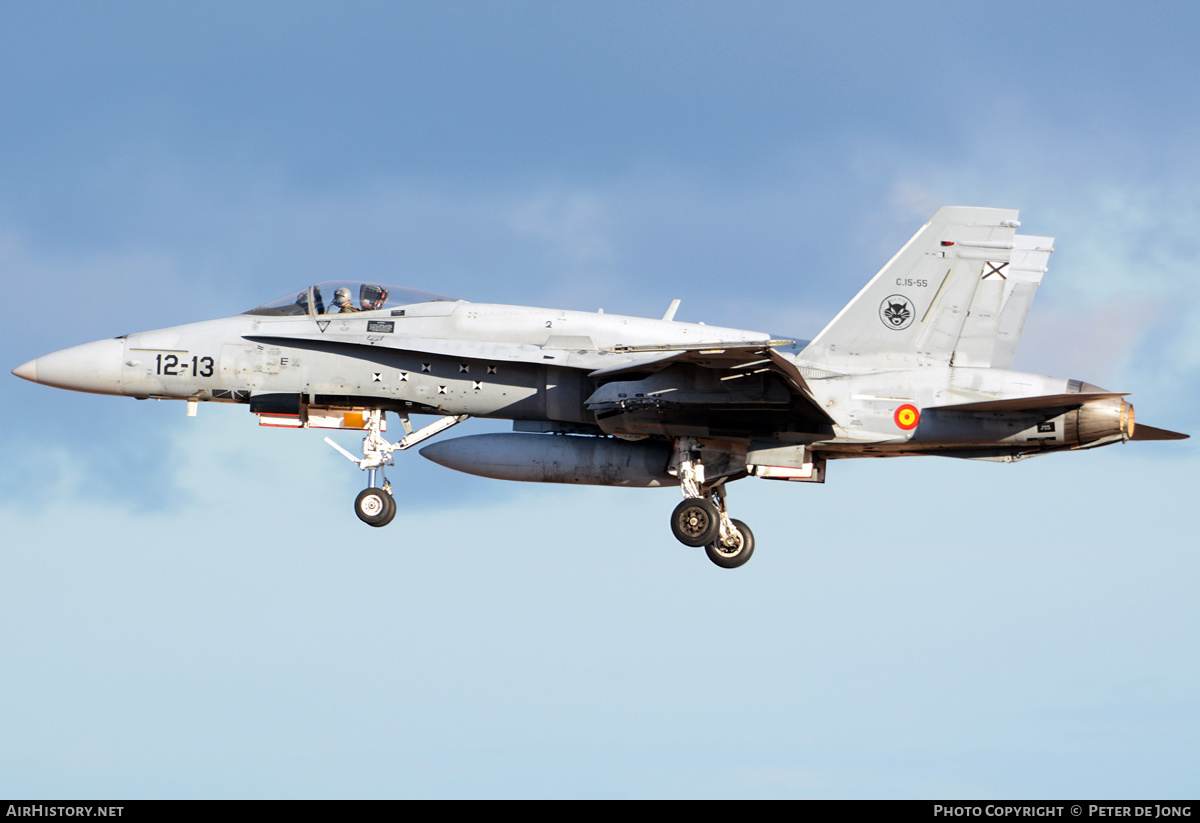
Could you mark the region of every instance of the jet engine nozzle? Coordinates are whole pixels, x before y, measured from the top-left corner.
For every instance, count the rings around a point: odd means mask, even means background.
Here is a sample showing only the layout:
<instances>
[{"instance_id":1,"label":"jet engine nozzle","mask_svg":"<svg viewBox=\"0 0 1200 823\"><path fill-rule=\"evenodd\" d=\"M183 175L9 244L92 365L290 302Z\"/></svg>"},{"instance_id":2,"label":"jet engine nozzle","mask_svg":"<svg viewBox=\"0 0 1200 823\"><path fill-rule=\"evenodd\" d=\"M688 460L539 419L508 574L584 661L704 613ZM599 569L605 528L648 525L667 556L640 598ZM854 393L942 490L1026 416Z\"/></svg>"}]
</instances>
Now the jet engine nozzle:
<instances>
[{"instance_id":1,"label":"jet engine nozzle","mask_svg":"<svg viewBox=\"0 0 1200 823\"><path fill-rule=\"evenodd\" d=\"M1133 406L1119 397L1112 397L1086 403L1076 411L1068 415L1068 421L1074 424L1076 439L1081 446L1103 441L1128 440L1134 436L1135 427Z\"/></svg>"}]
</instances>

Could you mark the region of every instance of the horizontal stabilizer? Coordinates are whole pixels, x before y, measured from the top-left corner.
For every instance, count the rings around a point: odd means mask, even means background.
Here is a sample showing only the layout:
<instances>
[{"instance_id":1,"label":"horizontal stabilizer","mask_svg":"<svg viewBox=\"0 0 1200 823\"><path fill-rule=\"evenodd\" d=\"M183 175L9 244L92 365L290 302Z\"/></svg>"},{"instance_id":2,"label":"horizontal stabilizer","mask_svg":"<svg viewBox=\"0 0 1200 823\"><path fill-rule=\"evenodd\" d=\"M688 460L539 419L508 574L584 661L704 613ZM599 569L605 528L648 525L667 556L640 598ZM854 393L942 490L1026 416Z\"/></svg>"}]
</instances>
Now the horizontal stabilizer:
<instances>
[{"instance_id":1,"label":"horizontal stabilizer","mask_svg":"<svg viewBox=\"0 0 1200 823\"><path fill-rule=\"evenodd\" d=\"M993 412L1014 412L1073 406L1080 406L1092 401L1126 396L1129 393L1095 392L1085 392L1003 399L939 406L926 408L942 411Z\"/></svg>"},{"instance_id":2,"label":"horizontal stabilizer","mask_svg":"<svg viewBox=\"0 0 1200 823\"><path fill-rule=\"evenodd\" d=\"M1189 439L1190 435L1182 433L1161 429L1145 425L1140 423L1135 425L1134 434L1131 440L1140 441L1175 440Z\"/></svg>"}]
</instances>

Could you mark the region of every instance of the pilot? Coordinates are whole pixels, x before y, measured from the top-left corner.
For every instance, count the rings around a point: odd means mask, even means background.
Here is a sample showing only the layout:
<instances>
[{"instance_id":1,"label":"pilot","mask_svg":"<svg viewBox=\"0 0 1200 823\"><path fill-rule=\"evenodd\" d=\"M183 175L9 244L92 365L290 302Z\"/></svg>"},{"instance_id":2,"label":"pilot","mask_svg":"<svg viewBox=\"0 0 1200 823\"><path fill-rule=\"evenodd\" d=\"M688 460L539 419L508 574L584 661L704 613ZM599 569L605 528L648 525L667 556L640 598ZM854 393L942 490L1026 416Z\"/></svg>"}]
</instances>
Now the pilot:
<instances>
[{"instance_id":1,"label":"pilot","mask_svg":"<svg viewBox=\"0 0 1200 823\"><path fill-rule=\"evenodd\" d=\"M352 305L352 294L349 288L341 287L336 290L334 296L333 305L341 313L357 312L361 310Z\"/></svg>"}]
</instances>

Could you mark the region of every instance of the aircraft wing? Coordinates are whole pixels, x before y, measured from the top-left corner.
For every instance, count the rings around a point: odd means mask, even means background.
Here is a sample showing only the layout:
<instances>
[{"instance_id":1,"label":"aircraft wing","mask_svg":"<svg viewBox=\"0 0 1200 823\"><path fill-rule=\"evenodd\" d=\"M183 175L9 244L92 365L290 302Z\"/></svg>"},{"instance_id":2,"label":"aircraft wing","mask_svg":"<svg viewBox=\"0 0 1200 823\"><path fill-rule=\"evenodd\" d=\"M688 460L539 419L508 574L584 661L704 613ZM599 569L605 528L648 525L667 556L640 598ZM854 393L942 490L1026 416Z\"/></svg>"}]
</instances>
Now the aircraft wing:
<instances>
[{"instance_id":1,"label":"aircraft wing","mask_svg":"<svg viewBox=\"0 0 1200 823\"><path fill-rule=\"evenodd\" d=\"M683 364L727 372L732 376L766 371L780 375L795 395L803 398L816 416L828 422L833 421L816 402L804 378L796 364L776 350L777 346L791 345L791 340L771 340L766 342L748 344L742 341L727 344L711 343L670 347L664 346L624 347L619 351L633 358L628 362L614 365L592 371L590 377L607 377L630 373L653 374L674 365Z\"/></svg>"},{"instance_id":2,"label":"aircraft wing","mask_svg":"<svg viewBox=\"0 0 1200 823\"><path fill-rule=\"evenodd\" d=\"M628 346L611 349L612 353L622 355L626 358L625 362L610 365L592 372L591 376L604 376L630 372L654 373L676 363L690 363L712 368L728 368L747 367L768 361L773 353L773 347L793 344L791 340L768 340L770 341L748 343L741 341L726 343L715 342L669 346ZM798 378L800 372L793 367Z\"/></svg>"},{"instance_id":3,"label":"aircraft wing","mask_svg":"<svg viewBox=\"0 0 1200 823\"><path fill-rule=\"evenodd\" d=\"M629 346L609 350L556 348L526 344L451 339L397 338L378 342L334 339L317 335L300 334L283 336L245 336L250 342L326 352L378 362L386 361L396 351L417 352L455 357L560 366L587 370L590 377L609 377L627 373L654 374L678 363L741 375L767 371L780 375L793 393L803 399L813 414L824 421L832 421L815 401L800 371L793 362L772 347L788 344L792 341L773 340L751 343L740 341L730 343L710 342L672 346Z\"/></svg>"}]
</instances>

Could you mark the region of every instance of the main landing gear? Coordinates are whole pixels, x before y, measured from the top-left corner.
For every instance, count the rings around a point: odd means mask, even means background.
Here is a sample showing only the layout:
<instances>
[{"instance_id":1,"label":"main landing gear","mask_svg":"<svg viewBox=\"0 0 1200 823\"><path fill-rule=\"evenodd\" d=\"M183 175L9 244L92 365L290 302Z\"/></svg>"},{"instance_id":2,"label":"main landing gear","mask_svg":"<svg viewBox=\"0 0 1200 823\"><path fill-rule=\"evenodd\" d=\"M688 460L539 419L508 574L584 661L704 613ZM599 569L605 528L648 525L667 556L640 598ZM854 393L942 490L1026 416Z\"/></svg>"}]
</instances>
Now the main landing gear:
<instances>
[{"instance_id":1,"label":"main landing gear","mask_svg":"<svg viewBox=\"0 0 1200 823\"><path fill-rule=\"evenodd\" d=\"M697 547L704 546L708 557L715 564L723 568L737 568L749 560L754 550L754 537L748 526L741 521L729 518L725 505L724 478L710 484L705 483L704 467L700 459L700 445L694 438L681 438L676 441L676 468L684 498L671 514L671 529L676 538L686 546Z\"/></svg>"},{"instance_id":2,"label":"main landing gear","mask_svg":"<svg viewBox=\"0 0 1200 823\"><path fill-rule=\"evenodd\" d=\"M396 451L405 450L467 419L469 415L445 416L414 432L407 414L398 415L406 432L406 436L396 443L390 443L381 434L384 417L383 410L372 410L368 414L365 426L367 433L363 441L363 456L361 460L326 436L325 441L361 468L368 473L368 487L358 494L354 504L355 512L359 519L371 526L382 527L391 522L397 512L397 505L392 494L391 484L386 479L384 466L394 465L392 455Z\"/></svg>"}]
</instances>

